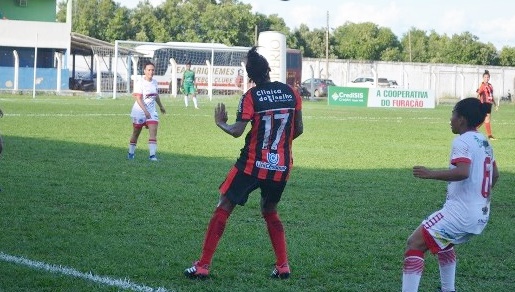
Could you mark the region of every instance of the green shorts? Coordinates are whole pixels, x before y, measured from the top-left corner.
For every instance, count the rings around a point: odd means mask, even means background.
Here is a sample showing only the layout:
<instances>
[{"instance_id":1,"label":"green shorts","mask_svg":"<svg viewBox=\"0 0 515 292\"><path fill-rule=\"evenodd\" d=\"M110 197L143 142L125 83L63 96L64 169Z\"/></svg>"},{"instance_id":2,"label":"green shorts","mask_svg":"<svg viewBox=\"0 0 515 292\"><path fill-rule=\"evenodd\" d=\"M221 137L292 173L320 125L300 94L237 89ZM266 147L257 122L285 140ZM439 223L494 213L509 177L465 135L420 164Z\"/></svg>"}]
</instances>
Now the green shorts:
<instances>
[{"instance_id":1,"label":"green shorts","mask_svg":"<svg viewBox=\"0 0 515 292\"><path fill-rule=\"evenodd\" d=\"M184 89L183 93L187 95L190 94L194 94L196 93L196 89L194 84L183 84L183 91Z\"/></svg>"}]
</instances>

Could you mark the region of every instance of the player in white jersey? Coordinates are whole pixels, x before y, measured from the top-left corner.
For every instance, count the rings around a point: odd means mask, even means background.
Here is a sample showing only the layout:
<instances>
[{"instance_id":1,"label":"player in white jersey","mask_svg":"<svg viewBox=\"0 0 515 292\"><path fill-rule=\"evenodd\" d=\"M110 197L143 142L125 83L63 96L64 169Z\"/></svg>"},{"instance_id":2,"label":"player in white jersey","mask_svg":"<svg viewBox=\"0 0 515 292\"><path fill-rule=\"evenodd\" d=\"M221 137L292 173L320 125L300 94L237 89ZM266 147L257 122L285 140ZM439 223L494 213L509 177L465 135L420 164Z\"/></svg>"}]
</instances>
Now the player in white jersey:
<instances>
[{"instance_id":1,"label":"player in white jersey","mask_svg":"<svg viewBox=\"0 0 515 292\"><path fill-rule=\"evenodd\" d=\"M411 235L408 239L403 268L402 292L418 291L420 281L424 266L424 254L428 250L437 255L440 271L441 291L455 291L456 255L453 246L467 241L472 237L481 233L488 222L490 211L490 199L491 191L499 178L499 174L492 148L487 138L476 130L486 118L487 107L475 98L467 98L458 102L453 109L450 123L452 132L459 135L453 140L449 168L444 170L431 170L421 166L413 166L413 175L418 178L448 181L446 201L442 209L431 214Z\"/></svg>"},{"instance_id":2,"label":"player in white jersey","mask_svg":"<svg viewBox=\"0 0 515 292\"><path fill-rule=\"evenodd\" d=\"M134 159L137 141L143 127L147 127L149 130L149 138L148 142L150 155L149 154L149 159L153 161L157 161L156 153L157 149L157 136L158 122L159 120L156 108L156 103L159 107L160 111L164 114L166 113L165 109L162 104L159 97L158 90L157 81L153 78L155 67L153 63L146 63L144 69L144 77L135 82L133 95L135 102L132 108L131 115L133 126L133 132L130 138L130 141L128 155L128 159Z\"/></svg>"}]
</instances>

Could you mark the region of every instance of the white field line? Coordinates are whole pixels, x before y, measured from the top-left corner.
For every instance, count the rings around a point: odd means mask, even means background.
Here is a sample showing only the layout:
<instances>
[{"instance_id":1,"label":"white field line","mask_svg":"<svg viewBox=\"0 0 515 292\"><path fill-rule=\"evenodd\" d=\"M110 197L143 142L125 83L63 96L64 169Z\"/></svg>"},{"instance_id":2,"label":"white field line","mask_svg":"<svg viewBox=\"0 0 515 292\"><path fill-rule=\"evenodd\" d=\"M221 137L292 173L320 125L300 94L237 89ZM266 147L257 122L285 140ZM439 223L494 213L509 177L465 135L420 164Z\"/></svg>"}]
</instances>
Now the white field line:
<instances>
[{"instance_id":1,"label":"white field line","mask_svg":"<svg viewBox=\"0 0 515 292\"><path fill-rule=\"evenodd\" d=\"M128 289L139 292L168 292L168 290L162 287L156 288L151 287L131 282L127 279L115 279L105 276L100 276L89 273L83 273L72 268L65 267L48 264L43 262L35 261L23 257L13 256L0 252L0 260L20 265L27 266L31 268L42 270L57 274L61 274L83 279L110 286L114 286L123 289Z\"/></svg>"},{"instance_id":2,"label":"white field line","mask_svg":"<svg viewBox=\"0 0 515 292\"><path fill-rule=\"evenodd\" d=\"M342 115L336 116L325 115L321 116L316 116L303 114L303 119L310 120L322 120L345 121L356 121L376 123L379 122L397 122L397 123L413 121L424 121L428 124L434 124L445 123L449 121L449 118L412 117L407 118L394 116L386 117L366 117L358 115L354 116L346 116ZM126 113L122 114L118 113L109 114L101 113L90 113L86 114L68 113L38 114L4 114L4 117L75 117L79 118L83 117L122 116L130 117L130 113ZM196 114L177 112L172 113L168 113L164 115L160 115L160 118L164 120L168 116L209 117L213 115L205 114ZM509 125L507 126L515 125L515 120L499 122L494 120L495 125Z\"/></svg>"}]
</instances>

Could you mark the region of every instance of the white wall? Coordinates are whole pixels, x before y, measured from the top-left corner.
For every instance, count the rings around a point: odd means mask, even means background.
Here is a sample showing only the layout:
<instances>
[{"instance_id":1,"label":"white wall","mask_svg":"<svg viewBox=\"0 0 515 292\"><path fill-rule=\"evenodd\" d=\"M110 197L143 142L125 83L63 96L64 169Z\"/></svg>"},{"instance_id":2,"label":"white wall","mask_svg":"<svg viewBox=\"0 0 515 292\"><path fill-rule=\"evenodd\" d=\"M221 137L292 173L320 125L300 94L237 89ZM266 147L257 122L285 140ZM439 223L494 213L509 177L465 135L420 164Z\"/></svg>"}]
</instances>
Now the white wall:
<instances>
[{"instance_id":1,"label":"white wall","mask_svg":"<svg viewBox=\"0 0 515 292\"><path fill-rule=\"evenodd\" d=\"M23 47L34 47L37 39L37 46L41 48L49 48L68 49L70 45L71 41L70 31L68 25L65 23L37 22L31 21L9 20L0 20L0 43L2 46Z\"/></svg>"},{"instance_id":2,"label":"white wall","mask_svg":"<svg viewBox=\"0 0 515 292\"><path fill-rule=\"evenodd\" d=\"M499 97L507 94L508 89L513 94L515 90L515 67L488 66L470 65L437 64L399 62L372 62L330 59L329 64L329 79L339 86L350 86L353 79L362 76L373 76L374 70L381 77L396 80L401 87L415 89L430 89L434 90L437 98L459 98L476 96L475 92L482 80L482 75L485 69L489 70L491 77L490 81L494 88L494 96ZM312 66L315 78L326 78L325 67L326 59L303 58L302 80L312 77Z\"/></svg>"}]
</instances>

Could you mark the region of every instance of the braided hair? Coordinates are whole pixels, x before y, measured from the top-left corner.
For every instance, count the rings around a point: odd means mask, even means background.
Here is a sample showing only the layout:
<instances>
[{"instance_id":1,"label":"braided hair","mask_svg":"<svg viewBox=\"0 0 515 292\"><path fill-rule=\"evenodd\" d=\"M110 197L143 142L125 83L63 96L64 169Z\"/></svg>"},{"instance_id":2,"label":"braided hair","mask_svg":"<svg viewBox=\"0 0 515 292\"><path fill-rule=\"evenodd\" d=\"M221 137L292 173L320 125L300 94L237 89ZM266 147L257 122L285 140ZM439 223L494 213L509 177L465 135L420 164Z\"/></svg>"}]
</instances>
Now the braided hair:
<instances>
[{"instance_id":1,"label":"braided hair","mask_svg":"<svg viewBox=\"0 0 515 292\"><path fill-rule=\"evenodd\" d=\"M257 46L254 46L248 51L246 59L247 59L246 65L246 69L249 79L258 85L270 81L270 74L271 68L270 70L269 64L265 57L264 57L257 52Z\"/></svg>"}]
</instances>

